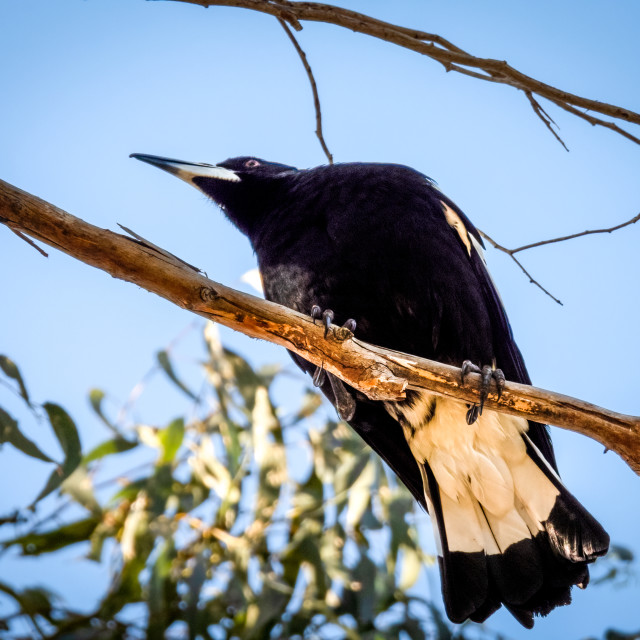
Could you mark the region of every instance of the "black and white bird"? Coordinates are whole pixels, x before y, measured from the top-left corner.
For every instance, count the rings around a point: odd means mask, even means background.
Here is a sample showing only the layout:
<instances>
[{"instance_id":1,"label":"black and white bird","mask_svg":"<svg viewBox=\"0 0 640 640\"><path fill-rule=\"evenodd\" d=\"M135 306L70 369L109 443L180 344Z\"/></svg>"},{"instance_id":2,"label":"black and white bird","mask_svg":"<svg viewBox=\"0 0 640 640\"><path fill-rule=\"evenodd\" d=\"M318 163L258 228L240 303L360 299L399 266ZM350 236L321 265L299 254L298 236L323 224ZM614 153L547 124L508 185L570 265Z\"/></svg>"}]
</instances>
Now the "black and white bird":
<instances>
[{"instance_id":1,"label":"black and white bird","mask_svg":"<svg viewBox=\"0 0 640 640\"><path fill-rule=\"evenodd\" d=\"M304 170L251 157L234 158L213 166L135 153L136 158L174 174L208 195L249 239L256 253L266 298L304 313L353 328L360 339L377 345L458 366L466 360L485 369L485 394L491 377L531 384L498 293L483 261L481 236L463 212L422 173L402 165L365 163L339 164ZM560 479L546 426L421 391L409 391L401 402L374 402L294 354L297 365L315 376L325 394L354 430L383 458L431 516L438 549L445 609L452 622L483 621L503 604L524 627L532 628L534 615L546 615L557 606L570 603L572 586L586 587L589 577L588 564L607 552L610 538L601 526L569 492Z\"/></svg>"}]
</instances>

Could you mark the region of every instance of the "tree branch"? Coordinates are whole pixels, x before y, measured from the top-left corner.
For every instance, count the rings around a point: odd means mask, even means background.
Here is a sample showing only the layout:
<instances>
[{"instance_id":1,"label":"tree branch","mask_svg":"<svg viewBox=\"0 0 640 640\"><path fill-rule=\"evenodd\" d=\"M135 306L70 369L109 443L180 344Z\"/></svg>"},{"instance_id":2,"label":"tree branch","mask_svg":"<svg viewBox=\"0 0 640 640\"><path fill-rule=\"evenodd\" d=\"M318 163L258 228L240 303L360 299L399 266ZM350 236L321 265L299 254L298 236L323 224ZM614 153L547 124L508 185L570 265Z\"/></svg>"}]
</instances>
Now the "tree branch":
<instances>
[{"instance_id":1,"label":"tree branch","mask_svg":"<svg viewBox=\"0 0 640 640\"><path fill-rule=\"evenodd\" d=\"M482 230L478 230L481 235L485 239L496 249L510 256L512 259L529 279L531 283L539 287L542 291L560 305L564 304L559 299L554 296L537 281L531 275L522 264L515 256L516 253L549 244L561 242L589 235L596 234L611 233L627 226L634 224L640 220L640 212L632 218L620 224L607 228L592 230L587 230L565 236L549 239L527 244L513 249L510 249L500 244Z\"/></svg>"},{"instance_id":2,"label":"tree branch","mask_svg":"<svg viewBox=\"0 0 640 640\"><path fill-rule=\"evenodd\" d=\"M525 93L535 112L555 136L559 138L543 115L544 111L533 96L547 99L561 108L593 125L606 127L640 145L640 138L619 127L616 121L640 125L640 114L622 107L582 97L554 87L529 76L513 68L505 61L474 56L440 36L378 20L367 15L343 8L316 2L303 2L288 0L172 0L206 7L215 6L226 6L244 8L272 15L287 21L297 29L302 21L322 22L335 25L385 41L424 55L442 64L447 71L453 71L479 79L511 86ZM595 112L613 119L614 123L591 115L584 111Z\"/></svg>"},{"instance_id":3,"label":"tree branch","mask_svg":"<svg viewBox=\"0 0 640 640\"><path fill-rule=\"evenodd\" d=\"M58 249L117 278L134 283L194 313L256 338L264 339L284 347L331 372L372 399L385 400L403 399L406 388L427 389L435 393L469 402L478 402L479 375L470 373L467 385L462 385L458 368L367 344L354 338L348 330L334 326L329 339L325 339L323 327L314 323L311 318L284 307L232 289L210 280L171 254L143 240L136 240L92 225L67 213L51 204L0 180L0 221L11 229ZM508 382L500 400L492 396L485 402L488 408L565 428L590 437L619 454L636 473L640 474L640 418L618 414L583 401L526 385Z\"/></svg>"},{"instance_id":4,"label":"tree branch","mask_svg":"<svg viewBox=\"0 0 640 640\"><path fill-rule=\"evenodd\" d=\"M277 19L294 46L301 60L307 74L311 87L313 96L316 119L316 135L325 154L330 164L333 164L333 156L329 150L323 135L322 120L322 115L318 91L314 75L305 53L282 17Z\"/></svg>"}]
</instances>

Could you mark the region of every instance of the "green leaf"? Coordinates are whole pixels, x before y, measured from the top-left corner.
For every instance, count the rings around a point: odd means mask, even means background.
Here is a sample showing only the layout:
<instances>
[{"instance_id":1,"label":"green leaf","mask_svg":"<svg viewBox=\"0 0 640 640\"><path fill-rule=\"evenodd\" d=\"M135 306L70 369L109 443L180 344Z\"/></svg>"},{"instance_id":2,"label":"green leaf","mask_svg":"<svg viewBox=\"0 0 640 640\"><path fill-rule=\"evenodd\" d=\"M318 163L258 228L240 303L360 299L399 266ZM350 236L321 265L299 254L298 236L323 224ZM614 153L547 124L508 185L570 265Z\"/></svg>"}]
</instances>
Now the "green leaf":
<instances>
[{"instance_id":1,"label":"green leaf","mask_svg":"<svg viewBox=\"0 0 640 640\"><path fill-rule=\"evenodd\" d=\"M99 607L100 616L106 619L113 618L123 607L142 600L142 590L140 582L140 573L145 569L148 552L135 557L129 561L125 563L120 572L113 581L111 589Z\"/></svg>"},{"instance_id":2,"label":"green leaf","mask_svg":"<svg viewBox=\"0 0 640 640\"><path fill-rule=\"evenodd\" d=\"M43 406L48 416L51 425L65 455L65 460L62 466L70 472L81 463L81 445L77 428L75 424L66 411L58 405L51 403L45 403Z\"/></svg>"},{"instance_id":3,"label":"green leaf","mask_svg":"<svg viewBox=\"0 0 640 640\"><path fill-rule=\"evenodd\" d=\"M197 401L197 397L176 375L172 365L167 350L163 350L156 353L157 360L160 366L174 384L190 398Z\"/></svg>"},{"instance_id":4,"label":"green leaf","mask_svg":"<svg viewBox=\"0 0 640 640\"><path fill-rule=\"evenodd\" d=\"M363 469L362 472L351 486L348 493L347 510L347 528L353 528L359 524L364 513L370 505L372 488L375 478L375 468L373 459L368 458L368 462Z\"/></svg>"},{"instance_id":5,"label":"green leaf","mask_svg":"<svg viewBox=\"0 0 640 640\"><path fill-rule=\"evenodd\" d=\"M241 395L246 407L250 412L254 409L255 396L257 388L264 385L264 381L254 371L246 360L234 352L225 348L224 353L225 361L231 368L231 372L233 377L233 381Z\"/></svg>"},{"instance_id":6,"label":"green leaf","mask_svg":"<svg viewBox=\"0 0 640 640\"><path fill-rule=\"evenodd\" d=\"M105 393L99 389L95 388L90 390L89 395L89 399L92 409L105 425L111 430L118 433L116 426L106 417L103 410L102 403L105 397Z\"/></svg>"},{"instance_id":7,"label":"green leaf","mask_svg":"<svg viewBox=\"0 0 640 640\"><path fill-rule=\"evenodd\" d=\"M34 442L22 434L18 427L17 421L10 416L4 409L0 408L0 444L7 442L25 454L46 462L54 463L55 461L40 450Z\"/></svg>"},{"instance_id":8,"label":"green leaf","mask_svg":"<svg viewBox=\"0 0 640 640\"><path fill-rule=\"evenodd\" d=\"M148 588L149 620L147 630L147 639L152 640L163 640L165 631L169 625L170 619L169 615L172 601L175 594L175 587L172 583L171 576L172 559L176 556L172 541L168 540L163 543L152 567Z\"/></svg>"},{"instance_id":9,"label":"green leaf","mask_svg":"<svg viewBox=\"0 0 640 640\"><path fill-rule=\"evenodd\" d=\"M315 392L307 390L304 394L300 408L293 418L293 422L294 424L313 415L322 404L323 400L321 395Z\"/></svg>"},{"instance_id":10,"label":"green leaf","mask_svg":"<svg viewBox=\"0 0 640 640\"><path fill-rule=\"evenodd\" d=\"M188 593L186 597L185 619L189 628L189 637L195 639L201 631L201 617L198 605L201 597L201 592L207 578L207 573L208 561L200 554L195 558L191 571L186 579L186 584L188 588Z\"/></svg>"},{"instance_id":11,"label":"green leaf","mask_svg":"<svg viewBox=\"0 0 640 640\"><path fill-rule=\"evenodd\" d=\"M85 467L79 466L69 477L65 479L61 485L61 492L65 493L86 509L96 515L100 515L102 510L94 495L93 485L92 480Z\"/></svg>"},{"instance_id":12,"label":"green leaf","mask_svg":"<svg viewBox=\"0 0 640 640\"><path fill-rule=\"evenodd\" d=\"M274 589L270 584L263 584L263 588L256 602L252 604L250 611L253 612L253 616L247 615L246 627L248 632L246 636L247 640L262 640L269 637L270 633L274 626L280 622L283 614L289 601L289 595L280 590Z\"/></svg>"},{"instance_id":13,"label":"green leaf","mask_svg":"<svg viewBox=\"0 0 640 640\"><path fill-rule=\"evenodd\" d=\"M105 456L128 451L138 446L137 442L127 440L121 437L117 437L112 439L105 441L98 445L91 451L83 457L82 464L86 465Z\"/></svg>"},{"instance_id":14,"label":"green leaf","mask_svg":"<svg viewBox=\"0 0 640 640\"><path fill-rule=\"evenodd\" d=\"M32 533L2 542L3 549L12 546L18 546L22 547L22 555L38 555L58 550L67 546L88 540L96 527L100 522L100 518L93 516L68 524L54 530L43 533Z\"/></svg>"},{"instance_id":15,"label":"green leaf","mask_svg":"<svg viewBox=\"0 0 640 640\"><path fill-rule=\"evenodd\" d=\"M634 554L632 550L626 547L616 544L612 544L610 550L609 557L613 556L621 561L626 563L630 563L634 561Z\"/></svg>"},{"instance_id":16,"label":"green leaf","mask_svg":"<svg viewBox=\"0 0 640 640\"><path fill-rule=\"evenodd\" d=\"M165 464L173 461L183 441L185 432L185 426L183 417L174 420L165 428L158 431L157 435L162 447L162 454L158 464Z\"/></svg>"},{"instance_id":17,"label":"green leaf","mask_svg":"<svg viewBox=\"0 0 640 640\"><path fill-rule=\"evenodd\" d=\"M43 406L49 418L50 423L65 455L65 460L59 467L52 472L45 486L31 504L34 505L60 486L65 479L78 467L81 461L81 446L77 429L75 424L63 408L53 403L45 403Z\"/></svg>"},{"instance_id":18,"label":"green leaf","mask_svg":"<svg viewBox=\"0 0 640 640\"><path fill-rule=\"evenodd\" d=\"M391 534L390 551L394 562L396 562L399 550L401 545L409 547L415 546L409 534L409 526L406 520L406 515L411 509L413 505L413 500L403 491L397 489L393 494L388 507L389 519Z\"/></svg>"},{"instance_id":19,"label":"green leaf","mask_svg":"<svg viewBox=\"0 0 640 640\"><path fill-rule=\"evenodd\" d=\"M400 577L398 583L398 589L403 592L405 592L415 584L420 574L422 567L422 563L420 555L415 548L404 546L402 548L403 553Z\"/></svg>"},{"instance_id":20,"label":"green leaf","mask_svg":"<svg viewBox=\"0 0 640 640\"><path fill-rule=\"evenodd\" d=\"M51 620L52 606L52 601L53 595L48 590L41 588L26 588L19 595L19 600L22 611L31 617L38 616L43 616L46 620Z\"/></svg>"},{"instance_id":21,"label":"green leaf","mask_svg":"<svg viewBox=\"0 0 640 640\"><path fill-rule=\"evenodd\" d=\"M363 553L354 571L354 577L358 585L358 589L356 592L356 598L358 609L358 619L361 623L371 621L374 615L375 597L375 581L378 570L376 566L368 556Z\"/></svg>"},{"instance_id":22,"label":"green leaf","mask_svg":"<svg viewBox=\"0 0 640 640\"><path fill-rule=\"evenodd\" d=\"M6 376L16 381L19 388L19 392L21 396L30 407L31 405L27 389L23 379L17 366L10 358L4 355L0 355L0 368Z\"/></svg>"},{"instance_id":23,"label":"green leaf","mask_svg":"<svg viewBox=\"0 0 640 640\"><path fill-rule=\"evenodd\" d=\"M334 489L337 496L346 492L352 487L369 462L369 457L366 455L362 455L362 447L359 455L354 455L344 452L342 457L341 464L335 475L334 484Z\"/></svg>"}]
</instances>

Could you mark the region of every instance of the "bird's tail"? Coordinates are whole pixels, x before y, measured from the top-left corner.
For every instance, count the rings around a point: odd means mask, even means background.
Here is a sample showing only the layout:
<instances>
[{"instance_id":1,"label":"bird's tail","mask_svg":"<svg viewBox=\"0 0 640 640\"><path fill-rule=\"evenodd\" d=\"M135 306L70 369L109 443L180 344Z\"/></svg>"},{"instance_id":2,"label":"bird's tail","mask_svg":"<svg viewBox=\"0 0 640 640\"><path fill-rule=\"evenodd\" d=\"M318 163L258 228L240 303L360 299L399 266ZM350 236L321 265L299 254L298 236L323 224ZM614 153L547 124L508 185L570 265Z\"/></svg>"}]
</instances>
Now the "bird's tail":
<instances>
[{"instance_id":1,"label":"bird's tail","mask_svg":"<svg viewBox=\"0 0 640 640\"><path fill-rule=\"evenodd\" d=\"M586 587L589 579L588 564L608 551L609 537L602 527L569 492L525 432L520 435L525 445L519 447L521 454L492 459L469 477L464 489L450 483L440 461L421 463L425 495L437 539L445 607L450 620L460 623L467 619L482 622L503 604L524 627L532 628L534 615L546 615L557 606L569 604L571 586Z\"/></svg>"}]
</instances>

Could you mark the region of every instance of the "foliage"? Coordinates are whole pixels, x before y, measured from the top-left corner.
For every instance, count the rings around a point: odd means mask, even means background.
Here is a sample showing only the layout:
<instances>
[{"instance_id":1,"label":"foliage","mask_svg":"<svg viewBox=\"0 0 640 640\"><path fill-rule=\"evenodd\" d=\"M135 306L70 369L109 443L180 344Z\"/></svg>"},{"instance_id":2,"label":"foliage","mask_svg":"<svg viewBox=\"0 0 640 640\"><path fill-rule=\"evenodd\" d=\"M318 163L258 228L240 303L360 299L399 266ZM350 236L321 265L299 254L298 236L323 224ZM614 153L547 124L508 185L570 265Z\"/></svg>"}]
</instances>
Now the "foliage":
<instances>
[{"instance_id":1,"label":"foliage","mask_svg":"<svg viewBox=\"0 0 640 640\"><path fill-rule=\"evenodd\" d=\"M1 441L56 467L31 507L40 508L42 499L56 490L83 508L80 517L58 524L47 518L4 541L3 547L18 549L23 556L45 555L74 544L90 561L101 562L111 542L117 546L117 559L110 588L90 615L65 607L54 594L35 588L20 591L0 582L0 591L14 603L13 613L0 621L5 629L21 618L29 621L35 633L46 638L186 637L259 639L300 637L363 638L395 638L404 630L409 638L452 637L452 632L434 605L407 593L430 558L422 553L414 527L409 524L414 502L345 424L323 419L319 394L307 390L296 414L283 418L271 400L270 389L279 373L272 368L256 372L243 358L221 347L210 327L206 332L208 355L206 362L207 388L196 395L178 378L167 352L160 352L157 361L172 382L197 404L196 419L177 418L162 427L139 424L124 432L105 415L103 391L92 390L90 400L93 410L112 436L82 456L75 422L59 405L43 404L44 412L65 456L58 464L18 430L18 422L0 409ZM122 475L106 497L95 481L108 457L154 450L155 460L135 473ZM25 402L32 403L18 368L6 357L1 367ZM4 526L33 519L26 510L1 520ZM131 616L131 604L141 609Z\"/></svg>"},{"instance_id":2,"label":"foliage","mask_svg":"<svg viewBox=\"0 0 640 640\"><path fill-rule=\"evenodd\" d=\"M18 550L22 556L42 556L75 544L88 561L103 562L107 549L116 549L111 583L92 613L81 612L62 604L58 596L42 588L16 589L0 580L0 592L11 604L11 613L0 619L0 632L30 625L34 637L98 639L125 638L189 638L258 640L268 638L392 639L439 639L497 637L473 623L453 629L435 605L411 591L424 566L433 561L421 551L413 517L414 501L346 425L324 418L318 393L306 390L298 411L286 417L273 405L270 390L281 373L273 368L255 371L246 360L221 346L211 324L206 331L206 388L196 394L181 381L166 351L158 355L159 367L190 400L192 418L178 417L162 427L138 424L125 431L111 421L103 407L104 393L96 389L90 393L90 405L111 436L83 456L74 420L60 407L47 402L41 409L60 445L64 459L57 463L19 430L18 422L0 408L0 441L55 467L43 489L25 511L0 519L0 527L24 526L22 535L5 537L2 548ZM59 515L34 521L34 514L53 491L64 495L80 515L60 523ZM154 459L111 482L96 482L108 460L124 455L147 461L150 450ZM2 356L0 366L15 392L37 413L16 364ZM615 565L602 581L621 576L631 560L621 549Z\"/></svg>"}]
</instances>

